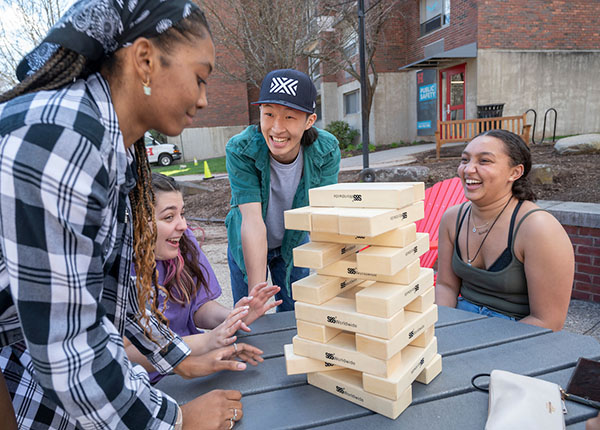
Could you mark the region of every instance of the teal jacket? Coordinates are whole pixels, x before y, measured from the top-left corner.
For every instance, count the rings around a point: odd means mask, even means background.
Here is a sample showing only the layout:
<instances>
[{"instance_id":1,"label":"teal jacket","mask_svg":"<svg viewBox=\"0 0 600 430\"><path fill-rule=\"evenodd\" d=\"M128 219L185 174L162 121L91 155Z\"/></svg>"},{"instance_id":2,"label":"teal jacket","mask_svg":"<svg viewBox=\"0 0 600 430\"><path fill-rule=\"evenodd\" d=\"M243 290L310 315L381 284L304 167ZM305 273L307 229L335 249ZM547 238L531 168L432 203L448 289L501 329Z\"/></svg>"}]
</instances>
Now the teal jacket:
<instances>
[{"instance_id":1,"label":"teal jacket","mask_svg":"<svg viewBox=\"0 0 600 430\"><path fill-rule=\"evenodd\" d=\"M247 280L247 275L243 257L241 237L241 225L242 217L238 205L253 202L261 202L263 221L266 217L270 188L270 163L269 150L262 134L258 131L256 126L249 126L241 133L231 138L226 146L226 165L231 187L231 208L226 219L226 223L229 247L235 261ZM341 157L338 140L327 131L318 129L319 135L313 144L303 148L303 172L293 200L293 208L308 206L308 189L317 187L337 183ZM292 251L303 239L305 232L294 230L286 230L282 241L281 254L286 264L286 289L290 290L289 281L292 268Z\"/></svg>"}]
</instances>

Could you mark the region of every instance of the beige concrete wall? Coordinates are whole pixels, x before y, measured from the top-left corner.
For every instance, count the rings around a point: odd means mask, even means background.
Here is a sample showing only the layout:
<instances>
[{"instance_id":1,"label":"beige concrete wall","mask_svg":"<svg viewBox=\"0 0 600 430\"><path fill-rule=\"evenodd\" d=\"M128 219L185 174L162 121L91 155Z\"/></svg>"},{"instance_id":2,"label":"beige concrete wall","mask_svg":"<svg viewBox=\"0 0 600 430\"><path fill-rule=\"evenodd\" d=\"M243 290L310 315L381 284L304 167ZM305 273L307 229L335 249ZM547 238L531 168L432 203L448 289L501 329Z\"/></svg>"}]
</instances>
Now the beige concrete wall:
<instances>
[{"instance_id":1,"label":"beige concrete wall","mask_svg":"<svg viewBox=\"0 0 600 430\"><path fill-rule=\"evenodd\" d=\"M579 134L600 131L600 80L597 75L600 68L600 51L528 51L478 50L477 67L477 104L485 104L505 102L503 115L516 115L524 113L529 108L535 109L538 114L536 136L541 136L544 112L552 107L558 111L557 135ZM552 135L550 122L547 126L546 136ZM529 121L533 122L533 113L528 116Z\"/></svg>"},{"instance_id":2,"label":"beige concrete wall","mask_svg":"<svg viewBox=\"0 0 600 430\"><path fill-rule=\"evenodd\" d=\"M416 81L415 72L380 73L372 108L370 126L371 140L378 145L385 145L401 141L412 141L416 135Z\"/></svg>"},{"instance_id":3,"label":"beige concrete wall","mask_svg":"<svg viewBox=\"0 0 600 430\"><path fill-rule=\"evenodd\" d=\"M477 118L477 59L473 58L466 61L466 90L465 88L466 96L466 114L465 119L473 119Z\"/></svg>"},{"instance_id":4,"label":"beige concrete wall","mask_svg":"<svg viewBox=\"0 0 600 430\"><path fill-rule=\"evenodd\" d=\"M169 143L177 144L183 152L182 162L188 162L195 159L200 160L225 156L225 145L230 138L244 130L247 126L229 126L225 127L216 127L190 128L184 129L181 135L168 138Z\"/></svg>"},{"instance_id":5,"label":"beige concrete wall","mask_svg":"<svg viewBox=\"0 0 600 430\"><path fill-rule=\"evenodd\" d=\"M380 73L369 121L369 136L371 143L378 145L385 145L402 140L407 141L413 141L416 135L416 111L415 107L416 91L416 80L414 72ZM344 94L360 89L360 84L357 80L337 87L338 119L346 121L353 128L361 130L361 112L344 116L343 107L343 98Z\"/></svg>"}]
</instances>

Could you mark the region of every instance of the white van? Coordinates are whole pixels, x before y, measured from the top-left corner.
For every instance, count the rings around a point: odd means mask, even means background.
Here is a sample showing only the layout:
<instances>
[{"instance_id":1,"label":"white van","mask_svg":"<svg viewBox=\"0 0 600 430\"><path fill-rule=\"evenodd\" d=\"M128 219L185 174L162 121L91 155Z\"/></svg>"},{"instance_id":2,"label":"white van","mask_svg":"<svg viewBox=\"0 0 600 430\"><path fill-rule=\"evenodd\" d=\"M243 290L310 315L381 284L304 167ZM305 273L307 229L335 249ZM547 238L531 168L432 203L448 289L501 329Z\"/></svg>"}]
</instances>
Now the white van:
<instances>
[{"instance_id":1,"label":"white van","mask_svg":"<svg viewBox=\"0 0 600 430\"><path fill-rule=\"evenodd\" d=\"M168 166L175 160L179 160L182 155L177 145L171 144L163 144L157 141L150 135L146 134L144 137L147 154L150 163L156 163L162 166Z\"/></svg>"}]
</instances>

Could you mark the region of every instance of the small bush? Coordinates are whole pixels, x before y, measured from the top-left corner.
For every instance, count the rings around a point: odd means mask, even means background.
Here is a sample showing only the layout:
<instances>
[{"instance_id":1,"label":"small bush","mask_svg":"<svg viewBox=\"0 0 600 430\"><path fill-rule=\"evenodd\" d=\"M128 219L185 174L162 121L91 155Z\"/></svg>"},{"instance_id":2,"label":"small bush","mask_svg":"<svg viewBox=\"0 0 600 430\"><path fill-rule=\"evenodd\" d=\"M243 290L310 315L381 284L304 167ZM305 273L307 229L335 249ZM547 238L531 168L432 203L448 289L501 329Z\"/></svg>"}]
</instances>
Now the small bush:
<instances>
[{"instance_id":1,"label":"small bush","mask_svg":"<svg viewBox=\"0 0 600 430\"><path fill-rule=\"evenodd\" d=\"M339 145L341 150L352 150L353 145L355 140L359 135L359 131L351 128L347 122L343 121L332 121L326 128L326 130L333 134L339 141Z\"/></svg>"}]
</instances>

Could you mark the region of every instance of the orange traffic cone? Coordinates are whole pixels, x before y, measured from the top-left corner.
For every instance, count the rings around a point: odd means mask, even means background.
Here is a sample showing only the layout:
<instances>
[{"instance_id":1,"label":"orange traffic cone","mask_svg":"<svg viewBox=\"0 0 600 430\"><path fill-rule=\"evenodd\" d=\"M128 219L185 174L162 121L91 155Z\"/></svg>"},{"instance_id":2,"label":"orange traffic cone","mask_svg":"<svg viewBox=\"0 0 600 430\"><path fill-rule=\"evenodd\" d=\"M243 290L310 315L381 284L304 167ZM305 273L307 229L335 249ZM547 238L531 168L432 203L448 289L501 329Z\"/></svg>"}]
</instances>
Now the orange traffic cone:
<instances>
[{"instance_id":1,"label":"orange traffic cone","mask_svg":"<svg viewBox=\"0 0 600 430\"><path fill-rule=\"evenodd\" d=\"M207 161L204 161L204 176L203 180L211 179L215 177L211 174Z\"/></svg>"}]
</instances>

